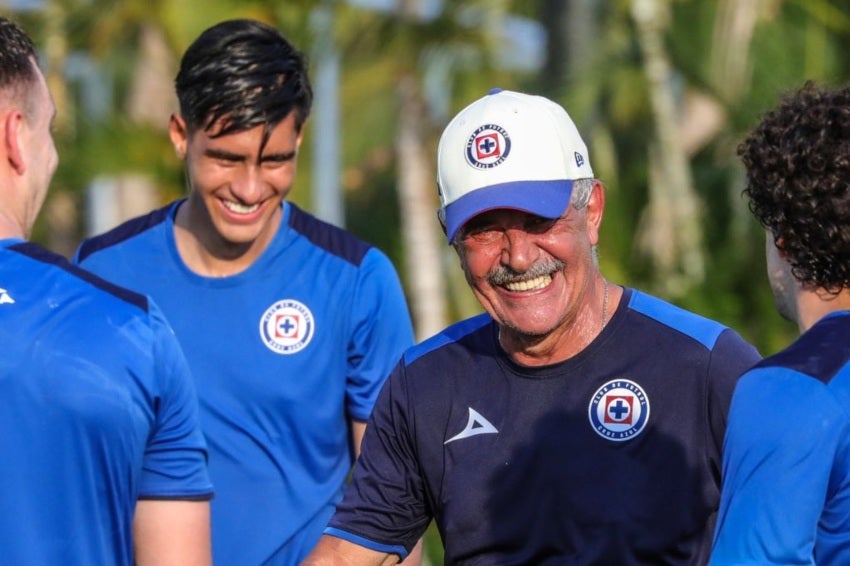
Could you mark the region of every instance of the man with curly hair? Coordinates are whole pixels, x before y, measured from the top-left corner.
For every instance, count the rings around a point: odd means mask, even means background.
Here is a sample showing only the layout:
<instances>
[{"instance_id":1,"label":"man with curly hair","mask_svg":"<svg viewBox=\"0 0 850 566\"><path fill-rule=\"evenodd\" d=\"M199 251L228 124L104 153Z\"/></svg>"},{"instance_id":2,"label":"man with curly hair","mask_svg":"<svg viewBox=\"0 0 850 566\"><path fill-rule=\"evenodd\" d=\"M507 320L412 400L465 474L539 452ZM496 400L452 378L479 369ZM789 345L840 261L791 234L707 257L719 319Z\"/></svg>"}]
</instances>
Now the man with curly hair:
<instances>
[{"instance_id":1,"label":"man with curly hair","mask_svg":"<svg viewBox=\"0 0 850 566\"><path fill-rule=\"evenodd\" d=\"M767 270L779 313L798 324L802 335L787 349L758 363L740 379L733 399L725 441L722 494L712 564L850 564L850 310L850 120L850 88L829 90L810 83L784 99L775 110L768 112L737 150L746 168L750 209L767 230Z\"/></svg>"}]
</instances>

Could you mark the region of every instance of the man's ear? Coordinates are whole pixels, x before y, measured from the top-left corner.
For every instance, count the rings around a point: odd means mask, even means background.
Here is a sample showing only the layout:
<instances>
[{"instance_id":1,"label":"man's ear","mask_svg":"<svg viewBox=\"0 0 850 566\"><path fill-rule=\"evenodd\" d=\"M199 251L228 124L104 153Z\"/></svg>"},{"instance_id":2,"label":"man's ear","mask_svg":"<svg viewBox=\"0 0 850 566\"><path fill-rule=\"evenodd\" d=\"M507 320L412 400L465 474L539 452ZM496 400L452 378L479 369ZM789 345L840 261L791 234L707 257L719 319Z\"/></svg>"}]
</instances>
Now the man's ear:
<instances>
[{"instance_id":1,"label":"man's ear","mask_svg":"<svg viewBox=\"0 0 850 566\"><path fill-rule=\"evenodd\" d=\"M784 249L784 240L782 237L774 238L774 243L778 254L783 260L787 259L787 255Z\"/></svg>"},{"instance_id":2,"label":"man's ear","mask_svg":"<svg viewBox=\"0 0 850 566\"><path fill-rule=\"evenodd\" d=\"M298 132L296 140L296 153L300 148L301 144L303 140L304 134L304 130L303 126L299 132Z\"/></svg>"},{"instance_id":3,"label":"man's ear","mask_svg":"<svg viewBox=\"0 0 850 566\"><path fill-rule=\"evenodd\" d=\"M594 178L592 191L585 209L586 213L588 235L591 245L597 245L599 242L599 232L604 214L605 200L605 192L603 183Z\"/></svg>"},{"instance_id":4,"label":"man's ear","mask_svg":"<svg viewBox=\"0 0 850 566\"><path fill-rule=\"evenodd\" d=\"M445 219L445 213L443 208L440 208L436 214L441 228L444 235L447 235L447 229Z\"/></svg>"},{"instance_id":5,"label":"man's ear","mask_svg":"<svg viewBox=\"0 0 850 566\"><path fill-rule=\"evenodd\" d=\"M168 130L170 139L174 148L175 152L180 159L185 159L187 151L188 139L188 129L184 119L178 113L172 113L169 120Z\"/></svg>"},{"instance_id":6,"label":"man's ear","mask_svg":"<svg viewBox=\"0 0 850 566\"><path fill-rule=\"evenodd\" d=\"M13 109L5 114L2 119L3 137L3 141L5 153L11 167L17 174L21 175L26 171L26 167L21 146L21 140L22 130L24 126L24 118L22 113L18 110Z\"/></svg>"}]
</instances>

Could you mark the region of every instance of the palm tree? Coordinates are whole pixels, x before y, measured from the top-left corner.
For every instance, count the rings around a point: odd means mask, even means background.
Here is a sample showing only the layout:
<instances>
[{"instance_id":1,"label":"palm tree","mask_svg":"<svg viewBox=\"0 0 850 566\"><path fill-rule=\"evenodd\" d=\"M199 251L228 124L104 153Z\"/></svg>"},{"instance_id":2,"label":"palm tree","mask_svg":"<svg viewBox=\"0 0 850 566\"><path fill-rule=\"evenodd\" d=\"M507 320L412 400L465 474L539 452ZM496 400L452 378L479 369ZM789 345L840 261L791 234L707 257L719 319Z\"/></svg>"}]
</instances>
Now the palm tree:
<instances>
[{"instance_id":1,"label":"palm tree","mask_svg":"<svg viewBox=\"0 0 850 566\"><path fill-rule=\"evenodd\" d=\"M343 68L343 115L349 120L344 124L349 155L358 153L344 175L350 190L378 190L363 186L377 181L381 173L373 168L380 160L390 167L394 163L394 174L383 178L397 198L402 251L403 275L418 337L423 338L441 330L452 317L464 316L475 307L435 218L438 202L435 181L435 162L437 139L455 99L455 92L465 105L469 98L463 90L466 86L479 97L486 87L455 80L467 73L467 61L474 60L481 76L493 69L486 61L487 34L482 28L462 23L461 13L472 8L483 22L483 15L493 14L493 2L447 3L438 14L426 14L424 5L414 0L397 2L392 11L380 12L340 6L336 14L338 43L347 60ZM428 87L436 82L438 89Z\"/></svg>"},{"instance_id":2,"label":"palm tree","mask_svg":"<svg viewBox=\"0 0 850 566\"><path fill-rule=\"evenodd\" d=\"M695 284L702 282L705 270L702 246L702 227L701 208L694 189L688 159L680 142L677 125L678 119L675 77L663 44L663 33L670 20L665 0L632 0L631 9L637 30L637 37L644 59L644 65L655 124L655 135L650 147L650 199L638 238L640 247L652 257L663 290L670 296L679 296Z\"/></svg>"}]
</instances>

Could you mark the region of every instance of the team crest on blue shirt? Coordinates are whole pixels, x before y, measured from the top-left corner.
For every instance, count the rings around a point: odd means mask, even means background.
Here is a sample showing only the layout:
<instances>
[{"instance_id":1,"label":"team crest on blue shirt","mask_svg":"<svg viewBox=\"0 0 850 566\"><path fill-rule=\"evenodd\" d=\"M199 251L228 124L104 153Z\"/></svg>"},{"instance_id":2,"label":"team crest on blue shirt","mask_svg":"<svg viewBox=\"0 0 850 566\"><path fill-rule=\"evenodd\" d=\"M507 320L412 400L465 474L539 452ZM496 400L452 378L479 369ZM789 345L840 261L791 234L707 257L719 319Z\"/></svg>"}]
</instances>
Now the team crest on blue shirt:
<instances>
[{"instance_id":1,"label":"team crest on blue shirt","mask_svg":"<svg viewBox=\"0 0 850 566\"><path fill-rule=\"evenodd\" d=\"M311 311L301 302L290 299L284 299L275 303L266 310L261 319L259 329L261 338L269 349L279 354L294 354L305 348L310 343L315 331L315 323Z\"/></svg>"},{"instance_id":2,"label":"team crest on blue shirt","mask_svg":"<svg viewBox=\"0 0 850 566\"><path fill-rule=\"evenodd\" d=\"M618 442L628 440L638 435L645 429L650 413L650 406L649 401L644 391L637 383L624 379L617 379L608 382L599 388L591 399L588 410L589 421L594 431L605 439Z\"/></svg>"},{"instance_id":3,"label":"team crest on blue shirt","mask_svg":"<svg viewBox=\"0 0 850 566\"><path fill-rule=\"evenodd\" d=\"M478 169L488 169L496 166L503 162L509 155L511 147L511 140L505 129L497 125L487 124L476 129L467 141L466 150L466 158L469 164Z\"/></svg>"}]
</instances>

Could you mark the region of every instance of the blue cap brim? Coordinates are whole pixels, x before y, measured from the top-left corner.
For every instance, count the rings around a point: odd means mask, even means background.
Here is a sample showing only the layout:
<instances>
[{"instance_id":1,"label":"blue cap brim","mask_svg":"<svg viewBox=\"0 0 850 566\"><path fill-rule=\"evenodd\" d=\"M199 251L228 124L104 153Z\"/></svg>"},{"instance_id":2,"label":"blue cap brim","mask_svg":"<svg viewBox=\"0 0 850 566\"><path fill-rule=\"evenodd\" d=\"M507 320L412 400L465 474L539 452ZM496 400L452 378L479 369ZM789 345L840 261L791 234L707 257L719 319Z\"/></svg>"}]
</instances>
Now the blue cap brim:
<instances>
[{"instance_id":1,"label":"blue cap brim","mask_svg":"<svg viewBox=\"0 0 850 566\"><path fill-rule=\"evenodd\" d=\"M496 209L513 209L552 219L559 218L565 212L570 201L573 185L573 180L556 180L546 181L536 180L534 181L519 181L494 185L472 191L445 207L446 230L448 241L452 242L458 231L468 220L481 213Z\"/></svg>"}]
</instances>

